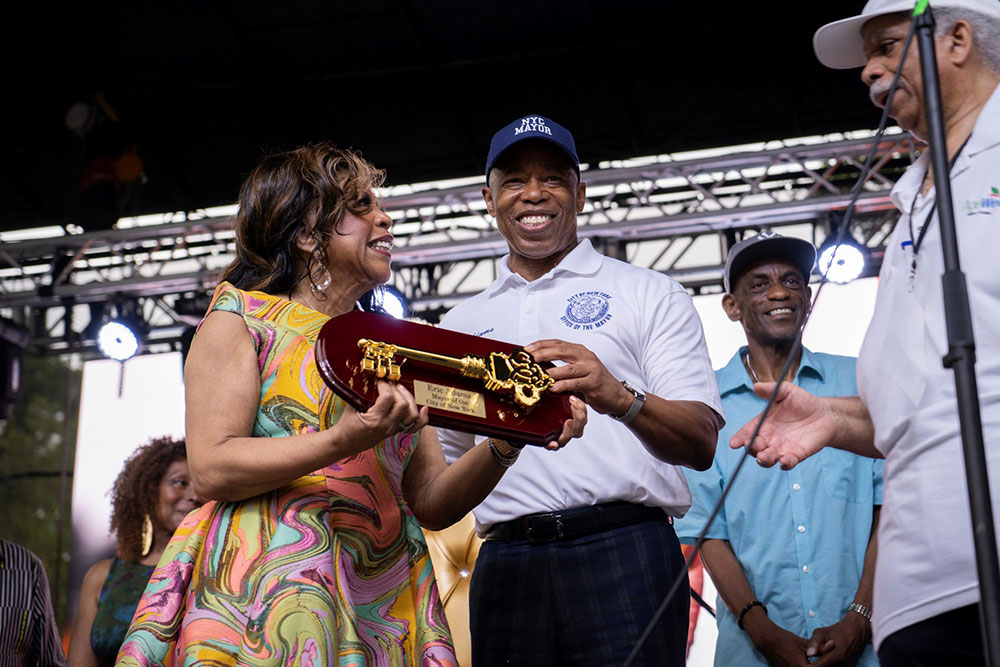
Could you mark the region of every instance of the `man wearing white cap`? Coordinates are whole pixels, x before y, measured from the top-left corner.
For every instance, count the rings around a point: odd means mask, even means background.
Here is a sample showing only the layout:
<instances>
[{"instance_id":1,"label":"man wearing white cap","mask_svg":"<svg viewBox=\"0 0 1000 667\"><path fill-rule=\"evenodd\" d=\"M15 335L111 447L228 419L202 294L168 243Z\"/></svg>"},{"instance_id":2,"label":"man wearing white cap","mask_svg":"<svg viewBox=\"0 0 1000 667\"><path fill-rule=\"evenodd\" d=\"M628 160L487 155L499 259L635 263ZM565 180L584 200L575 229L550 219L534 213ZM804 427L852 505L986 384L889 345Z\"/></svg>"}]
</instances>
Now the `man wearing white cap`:
<instances>
[{"instance_id":1,"label":"man wearing white cap","mask_svg":"<svg viewBox=\"0 0 1000 667\"><path fill-rule=\"evenodd\" d=\"M947 665L984 664L978 602L980 598L953 374L940 361L948 351L940 277L944 268L929 154L925 153L893 187L892 198L902 214L890 239L882 265L875 312L858 359L859 397L818 398L792 385L785 385L752 450L761 464L790 468L831 442L841 449L886 458L883 508L880 516L874 598L873 638L882 665ZM932 4L937 24L935 39L960 255L968 286L976 344L977 374L994 515L1000 516L1000 320L1000 281L995 256L1000 239L1000 8L998 0L941 0ZM898 71L899 83L889 114L918 137L928 136L917 45L913 43L904 62L899 62L910 27L913 1L871 0L859 16L828 24L815 33L814 47L820 61L833 68L860 67L874 104L885 105L891 80ZM732 447L747 446L756 418L731 438ZM774 384L762 384L756 390L767 396Z\"/></svg>"}]
</instances>

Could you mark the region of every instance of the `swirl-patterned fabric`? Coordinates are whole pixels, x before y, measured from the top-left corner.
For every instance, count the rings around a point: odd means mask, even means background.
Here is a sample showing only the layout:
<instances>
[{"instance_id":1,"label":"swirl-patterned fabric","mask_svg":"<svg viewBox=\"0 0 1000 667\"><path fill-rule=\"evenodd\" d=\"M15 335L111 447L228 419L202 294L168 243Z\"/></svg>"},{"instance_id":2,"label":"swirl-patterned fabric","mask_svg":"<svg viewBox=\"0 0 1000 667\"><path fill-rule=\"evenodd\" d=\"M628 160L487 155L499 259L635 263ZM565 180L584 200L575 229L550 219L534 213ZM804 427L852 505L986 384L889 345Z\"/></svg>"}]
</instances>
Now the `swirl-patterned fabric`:
<instances>
[{"instance_id":1,"label":"swirl-patterned fabric","mask_svg":"<svg viewBox=\"0 0 1000 667\"><path fill-rule=\"evenodd\" d=\"M187 516L174 535L149 582L118 657L117 665L379 666L426 665L457 666L424 537L402 497L400 481L417 436L400 434L362 453L337 462L269 493L237 502L210 501ZM343 413L344 403L322 383L312 356L318 331L330 318L303 305L259 292L244 292L224 282L217 289L210 308L242 315L257 349L261 383L260 404L252 436L286 436L326 429Z\"/></svg>"}]
</instances>

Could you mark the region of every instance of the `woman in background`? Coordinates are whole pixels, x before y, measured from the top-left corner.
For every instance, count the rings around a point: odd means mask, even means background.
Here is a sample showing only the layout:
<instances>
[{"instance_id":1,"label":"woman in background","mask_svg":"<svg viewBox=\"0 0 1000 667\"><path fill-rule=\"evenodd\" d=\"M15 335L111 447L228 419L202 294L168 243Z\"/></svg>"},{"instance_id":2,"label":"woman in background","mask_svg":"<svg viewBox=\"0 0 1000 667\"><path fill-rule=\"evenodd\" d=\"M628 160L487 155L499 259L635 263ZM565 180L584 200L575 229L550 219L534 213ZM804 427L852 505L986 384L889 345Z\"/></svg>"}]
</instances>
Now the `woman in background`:
<instances>
[{"instance_id":1,"label":"woman in background","mask_svg":"<svg viewBox=\"0 0 1000 667\"><path fill-rule=\"evenodd\" d=\"M391 277L392 221L375 199L384 174L353 152L318 143L266 158L247 178L241 189L235 231L236 259L225 273L191 346L185 370L186 422L192 474L199 492L211 500L184 521L151 579L118 659L121 666L166 664L359 666L456 665L453 648L420 524L437 530L457 521L488 495L520 451L504 441L485 440L448 467L434 429L427 426L427 407L418 409L413 396L401 386L380 381L375 405L360 414L326 388L312 357L318 332L330 319L360 307L371 308L380 287ZM553 449L582 433L587 408L577 400Z\"/></svg>"},{"instance_id":2,"label":"woman in background","mask_svg":"<svg viewBox=\"0 0 1000 667\"><path fill-rule=\"evenodd\" d=\"M69 650L68 664L74 667L88 667L112 665L125 636L145 586L171 536L186 514L201 505L190 479L184 442L161 437L139 447L127 460L112 489L111 531L116 535L116 557L94 563L84 577Z\"/></svg>"}]
</instances>

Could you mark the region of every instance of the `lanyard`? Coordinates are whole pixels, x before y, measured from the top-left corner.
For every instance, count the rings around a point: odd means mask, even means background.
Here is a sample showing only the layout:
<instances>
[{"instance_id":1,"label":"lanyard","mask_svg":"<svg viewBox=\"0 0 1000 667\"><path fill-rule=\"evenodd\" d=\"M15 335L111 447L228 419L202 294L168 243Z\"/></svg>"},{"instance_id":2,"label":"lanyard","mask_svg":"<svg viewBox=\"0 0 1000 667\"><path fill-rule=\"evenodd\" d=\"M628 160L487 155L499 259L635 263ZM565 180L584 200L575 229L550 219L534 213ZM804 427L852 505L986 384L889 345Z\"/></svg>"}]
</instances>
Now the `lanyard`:
<instances>
[{"instance_id":1,"label":"lanyard","mask_svg":"<svg viewBox=\"0 0 1000 667\"><path fill-rule=\"evenodd\" d=\"M917 255L921 245L936 209L937 201L936 197L924 222L920 229L916 239L914 239L914 231L912 223L913 215L917 199L920 195L919 188L911 204L908 221L913 257L911 269L911 275L916 272ZM971 134L966 139L952 158L949 163L949 176L958 158L971 138ZM932 169L932 165L928 165L928 169Z\"/></svg>"}]
</instances>

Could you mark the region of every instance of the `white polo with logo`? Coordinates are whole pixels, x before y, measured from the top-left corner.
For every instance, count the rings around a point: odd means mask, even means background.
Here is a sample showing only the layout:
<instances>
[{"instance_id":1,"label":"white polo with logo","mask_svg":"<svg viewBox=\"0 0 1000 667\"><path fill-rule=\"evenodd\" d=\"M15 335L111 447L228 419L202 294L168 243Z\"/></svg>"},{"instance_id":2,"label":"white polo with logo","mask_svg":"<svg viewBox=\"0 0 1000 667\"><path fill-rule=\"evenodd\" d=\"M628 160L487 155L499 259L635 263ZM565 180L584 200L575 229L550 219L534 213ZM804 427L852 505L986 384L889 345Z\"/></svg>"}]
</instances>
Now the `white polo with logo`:
<instances>
[{"instance_id":1,"label":"white polo with logo","mask_svg":"<svg viewBox=\"0 0 1000 667\"><path fill-rule=\"evenodd\" d=\"M885 455L884 500L878 528L878 550L873 604L873 631L876 648L894 632L934 616L977 602L980 598L953 371L941 365L948 350L941 279L943 268L940 228L936 207L919 250L914 273L911 228L917 239L937 196L933 188L925 198L918 194L929 164L927 152L895 184L891 198L902 214L888 243L881 269L875 311L858 358L858 389L874 423L875 446ZM994 518L1000 520L1000 268L997 257L1000 246L1000 86L982 110L972 134L950 173L961 266L967 281L976 347L976 371Z\"/></svg>"},{"instance_id":2,"label":"white polo with logo","mask_svg":"<svg viewBox=\"0 0 1000 667\"><path fill-rule=\"evenodd\" d=\"M499 262L499 277L485 291L455 307L442 320L441 327L523 345L542 339L557 339L580 344L592 350L614 376L663 399L700 401L722 415L718 390L699 319L689 295L679 283L665 275L609 258L595 251L589 240L583 240L555 268L531 283L509 269L506 256ZM627 426L590 410L584 436L556 452L529 445L475 513L480 534L491 525L529 514L567 509L620 500L660 507L673 516L683 516L690 506L691 496L681 469L653 458ZM468 434L439 430L446 457L450 463L483 438Z\"/></svg>"}]
</instances>

